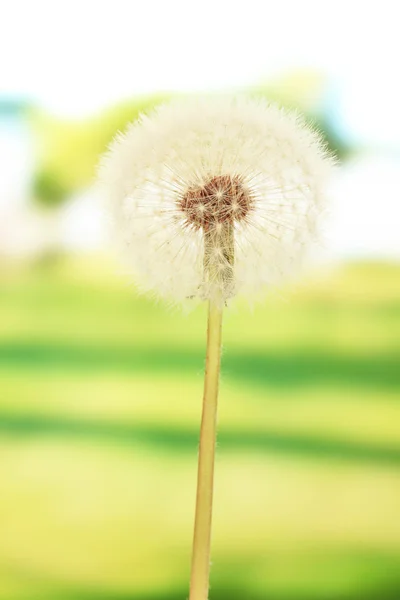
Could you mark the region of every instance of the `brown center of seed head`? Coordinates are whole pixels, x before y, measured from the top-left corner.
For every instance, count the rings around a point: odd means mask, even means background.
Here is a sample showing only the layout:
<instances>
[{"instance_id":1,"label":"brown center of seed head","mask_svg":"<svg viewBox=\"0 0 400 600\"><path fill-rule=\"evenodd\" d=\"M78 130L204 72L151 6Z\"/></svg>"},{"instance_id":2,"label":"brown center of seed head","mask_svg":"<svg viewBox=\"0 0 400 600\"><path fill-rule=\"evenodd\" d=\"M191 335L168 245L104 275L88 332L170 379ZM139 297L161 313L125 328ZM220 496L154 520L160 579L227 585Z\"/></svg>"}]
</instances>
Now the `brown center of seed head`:
<instances>
[{"instance_id":1,"label":"brown center of seed head","mask_svg":"<svg viewBox=\"0 0 400 600\"><path fill-rule=\"evenodd\" d=\"M222 175L213 177L203 186L189 188L186 193L179 202L179 206L186 216L188 222L198 228L202 228L206 230L219 223L232 224L245 218L251 207L252 199L249 193L245 189L238 176Z\"/></svg>"}]
</instances>

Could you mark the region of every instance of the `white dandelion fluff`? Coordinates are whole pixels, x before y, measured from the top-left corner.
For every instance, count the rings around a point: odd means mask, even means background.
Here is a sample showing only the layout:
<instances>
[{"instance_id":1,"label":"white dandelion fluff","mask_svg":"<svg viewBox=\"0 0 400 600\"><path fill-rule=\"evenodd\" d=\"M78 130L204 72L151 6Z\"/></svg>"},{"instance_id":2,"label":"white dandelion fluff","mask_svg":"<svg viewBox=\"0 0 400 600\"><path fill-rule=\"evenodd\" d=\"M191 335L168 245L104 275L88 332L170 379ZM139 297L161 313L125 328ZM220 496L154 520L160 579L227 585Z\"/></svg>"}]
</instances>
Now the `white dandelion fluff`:
<instances>
[{"instance_id":1,"label":"white dandelion fluff","mask_svg":"<svg viewBox=\"0 0 400 600\"><path fill-rule=\"evenodd\" d=\"M332 162L320 137L298 117L260 100L226 97L204 97L199 99L179 100L158 108L148 116L143 116L122 135L118 135L102 162L99 179L108 200L115 231L136 279L141 286L177 301L195 297L206 299L220 298L223 302L235 295L251 295L291 274L299 268L310 246L317 240L319 217L324 207L324 187Z\"/></svg>"}]
</instances>

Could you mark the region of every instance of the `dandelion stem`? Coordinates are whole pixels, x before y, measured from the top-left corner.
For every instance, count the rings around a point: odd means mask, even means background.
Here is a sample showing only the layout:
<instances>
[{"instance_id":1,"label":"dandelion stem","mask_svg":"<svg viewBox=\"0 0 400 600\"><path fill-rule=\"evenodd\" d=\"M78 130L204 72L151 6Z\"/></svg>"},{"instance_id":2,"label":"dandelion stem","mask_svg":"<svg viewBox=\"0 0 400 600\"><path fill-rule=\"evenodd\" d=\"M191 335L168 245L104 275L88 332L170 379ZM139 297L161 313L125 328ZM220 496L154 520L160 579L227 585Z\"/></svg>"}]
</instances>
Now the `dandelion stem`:
<instances>
[{"instance_id":1,"label":"dandelion stem","mask_svg":"<svg viewBox=\"0 0 400 600\"><path fill-rule=\"evenodd\" d=\"M209 586L210 552L214 470L216 438L216 423L221 351L222 309L221 303L210 301L208 315L207 349L204 388L202 417L200 435L195 523L194 530L190 589L190 600L207 600Z\"/></svg>"}]
</instances>

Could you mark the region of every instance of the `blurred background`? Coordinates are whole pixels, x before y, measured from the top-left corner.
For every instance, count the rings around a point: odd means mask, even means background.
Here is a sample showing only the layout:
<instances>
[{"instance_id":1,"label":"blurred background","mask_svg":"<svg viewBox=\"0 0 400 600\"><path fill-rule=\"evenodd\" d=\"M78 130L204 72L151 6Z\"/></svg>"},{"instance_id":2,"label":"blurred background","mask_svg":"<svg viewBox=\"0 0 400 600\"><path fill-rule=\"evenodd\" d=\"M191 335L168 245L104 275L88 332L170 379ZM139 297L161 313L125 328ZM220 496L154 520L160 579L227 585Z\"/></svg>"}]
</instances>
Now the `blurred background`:
<instances>
[{"instance_id":1,"label":"blurred background","mask_svg":"<svg viewBox=\"0 0 400 600\"><path fill-rule=\"evenodd\" d=\"M143 111L166 99L195 92L236 90L262 96L300 110L322 130L341 165L332 184L330 217L318 265L299 283L270 294L266 303L253 309L234 307L226 316L216 479L211 600L400 600L400 390L399 361L400 305L400 117L398 5L387 0L245 2L169 0L165 2L25 1L1 2L0 41L0 600L184 600L188 593L205 336L205 308L185 314L139 296L114 259L92 183L99 156L116 133Z\"/></svg>"}]
</instances>

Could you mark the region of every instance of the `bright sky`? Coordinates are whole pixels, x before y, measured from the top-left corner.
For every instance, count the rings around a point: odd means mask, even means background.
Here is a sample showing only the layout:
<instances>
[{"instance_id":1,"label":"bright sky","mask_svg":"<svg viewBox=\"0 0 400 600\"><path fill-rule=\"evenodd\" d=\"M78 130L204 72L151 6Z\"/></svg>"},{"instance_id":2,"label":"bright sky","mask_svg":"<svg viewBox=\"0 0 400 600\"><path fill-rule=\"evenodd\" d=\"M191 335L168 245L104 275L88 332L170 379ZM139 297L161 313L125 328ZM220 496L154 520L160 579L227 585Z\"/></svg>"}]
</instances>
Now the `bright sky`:
<instances>
[{"instance_id":1,"label":"bright sky","mask_svg":"<svg viewBox=\"0 0 400 600\"><path fill-rule=\"evenodd\" d=\"M400 51L398 28L400 4L395 0L282 0L272 2L265 0L71 0L65 2L50 0L3 0L0 26L0 93L32 98L54 111L72 115L86 114L132 94L163 90L209 90L258 82L289 68L298 67L319 68L330 76L339 91L335 97L346 127L354 135L385 142L400 141L400 120L397 116L400 97L397 74Z\"/></svg>"},{"instance_id":2,"label":"bright sky","mask_svg":"<svg viewBox=\"0 0 400 600\"><path fill-rule=\"evenodd\" d=\"M398 232L400 198L398 175L400 171L400 86L398 82L400 43L398 28L400 16L400 2L393 0L238 0L71 0L65 2L50 0L0 0L0 97L28 98L57 113L72 116L84 116L122 99L137 94L163 90L187 91L221 89L259 83L290 69L311 67L326 74L332 83L331 110L346 135L369 145L376 156L346 170L335 187L334 218L331 247L337 255L349 254L400 255ZM14 189L27 160L18 145L16 149L15 176L3 182L3 190ZM0 152L10 163L11 141L7 135L0 147Z\"/></svg>"}]
</instances>

